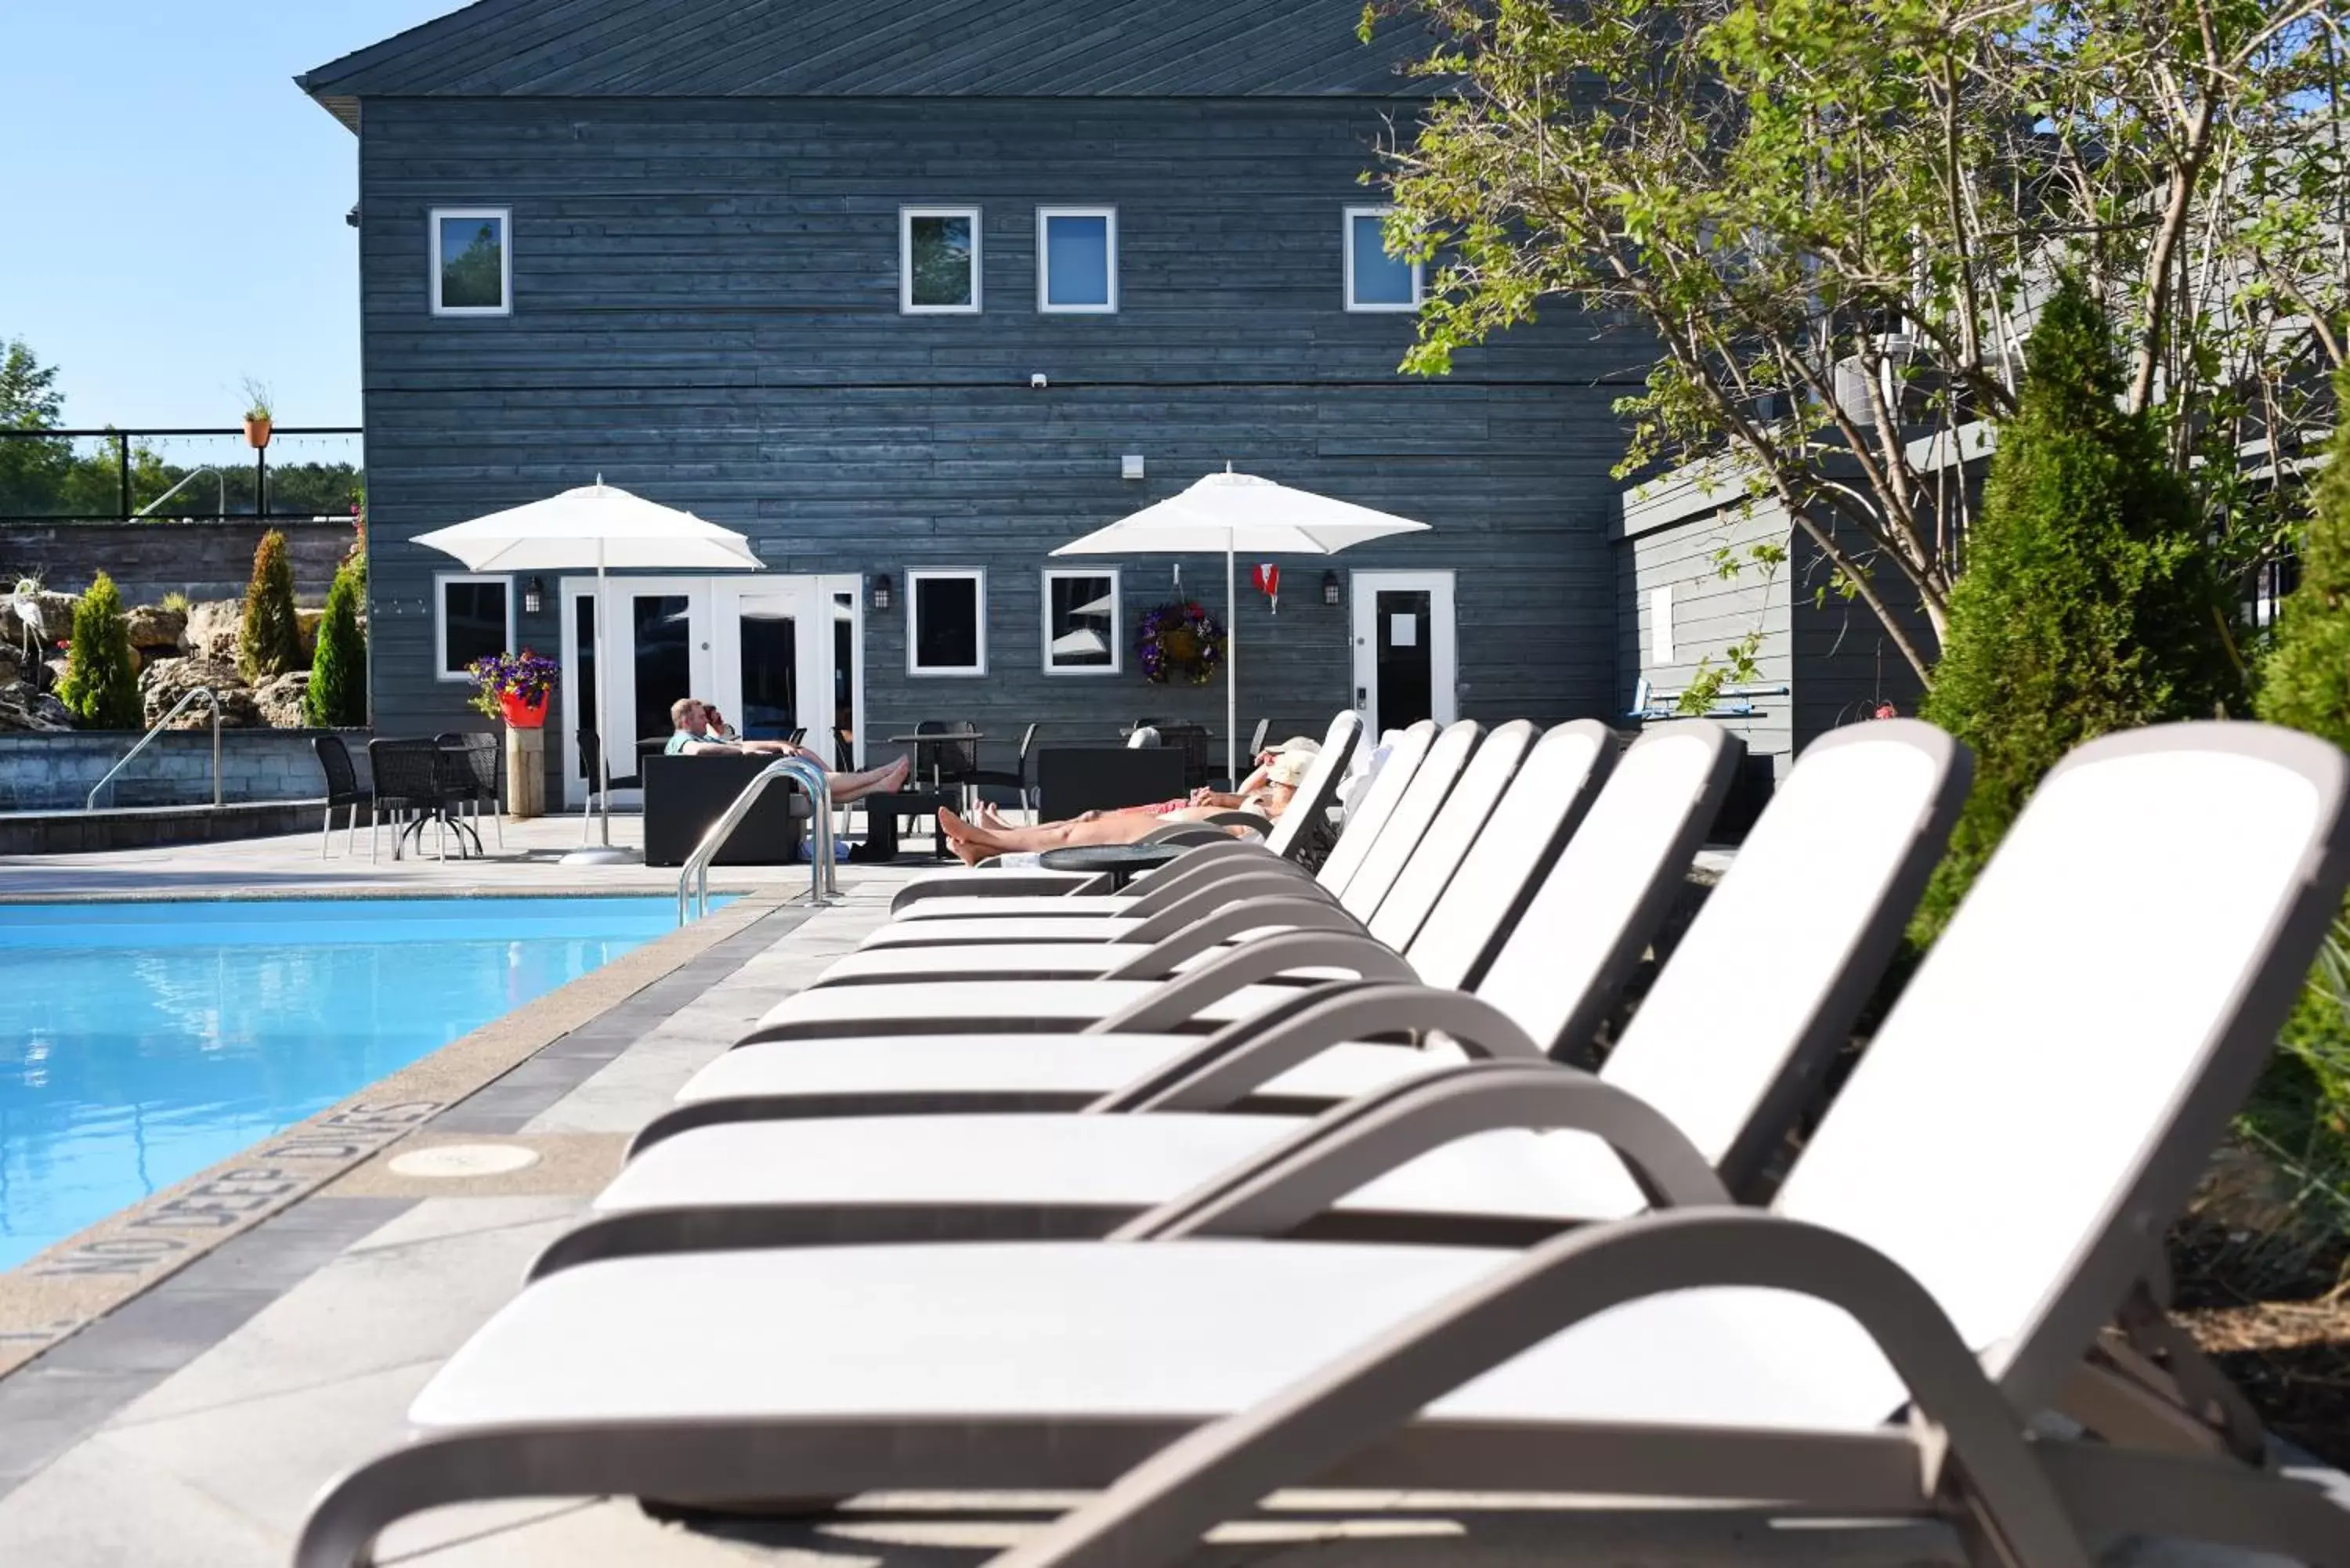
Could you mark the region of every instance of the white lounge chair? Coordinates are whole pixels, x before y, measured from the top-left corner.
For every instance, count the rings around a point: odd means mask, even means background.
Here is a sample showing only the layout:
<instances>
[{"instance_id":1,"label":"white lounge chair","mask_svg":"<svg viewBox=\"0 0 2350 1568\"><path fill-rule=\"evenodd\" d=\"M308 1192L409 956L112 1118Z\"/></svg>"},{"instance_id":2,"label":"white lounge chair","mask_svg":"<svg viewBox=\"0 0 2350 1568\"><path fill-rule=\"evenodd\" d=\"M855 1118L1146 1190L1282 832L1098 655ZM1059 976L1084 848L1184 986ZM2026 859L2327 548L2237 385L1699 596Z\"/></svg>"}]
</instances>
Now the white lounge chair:
<instances>
[{"instance_id":1,"label":"white lounge chair","mask_svg":"<svg viewBox=\"0 0 2350 1568\"><path fill-rule=\"evenodd\" d=\"M1054 911L892 919L860 943L860 955L879 950L1047 941L1121 941L1141 929L1166 934L1247 898L1304 898L1317 902L1325 911L1376 907L1440 808L1482 736L1482 726L1467 720L1438 731L1430 724L1391 790L1313 873L1260 850L1202 858L1191 852L1170 866L1140 898L1084 897L1050 899Z\"/></svg>"},{"instance_id":2,"label":"white lounge chair","mask_svg":"<svg viewBox=\"0 0 2350 1568\"><path fill-rule=\"evenodd\" d=\"M1471 721L1448 728L1428 756L1358 869L1335 898L1280 888L1235 898L1212 887L1142 919L1101 917L1077 921L1024 919L904 922L876 933L912 940L868 945L838 960L815 983L818 986L919 981L1088 978L1113 975L1143 978L1166 975L1250 934L1303 928L1368 932L1394 949L1409 943L1441 890L1442 877L1430 864L1440 857L1455 868L1537 735L1534 725L1520 720L1486 734ZM935 944L919 940L934 932L950 938ZM1411 867L1422 868L1408 888L1403 880Z\"/></svg>"},{"instance_id":3,"label":"white lounge chair","mask_svg":"<svg viewBox=\"0 0 2350 1568\"><path fill-rule=\"evenodd\" d=\"M1076 1031L1114 1017L1111 1029L1204 1031L1260 1012L1281 995L1282 987L1261 983L1281 976L1337 969L1367 978L1421 978L1380 945L1345 931L1296 930L1238 945L1183 971L1179 984L1161 984L1165 971L1087 980L939 981L827 986L801 991L769 1010L747 1040L908 1033L943 1027L965 1033ZM1692 724L1646 736L1626 750L1595 813L1661 813L1675 823L1685 819L1692 802L1717 789L1716 773L1734 766L1735 741L1716 725L1700 730ZM1634 836L1639 856L1652 852L1654 836ZM1652 805L1627 802L1636 793ZM1594 846L1585 855L1607 853Z\"/></svg>"},{"instance_id":4,"label":"white lounge chair","mask_svg":"<svg viewBox=\"0 0 2350 1568\"><path fill-rule=\"evenodd\" d=\"M1247 944L1171 982L1111 981L1030 986L1119 1003L1121 1010L1086 1023L1072 1005L1058 1032L920 1033L764 1040L758 1031L689 1080L675 1108L639 1134L640 1141L715 1120L908 1110L1076 1108L1194 1053L1234 1053L1319 999L1307 987L1243 983L1251 975L1276 973L1290 959L1348 966L1354 973L1458 990L1508 984L1568 1001L1560 1014L1529 1030L1536 1037L1587 1042L1662 920L1727 787L1740 748L1720 727L1698 722L1637 742L1609 767L1615 742L1604 727L1586 720L1555 729L1537 744L1408 948L1400 955L1368 939L1335 932L1287 932ZM1460 1056L1452 1046L1400 1057L1392 1045L1347 1044L1359 1027L1263 1083L1250 1108L1309 1111ZM1587 814L1581 809L1587 779L1607 777ZM1191 1017L1203 1012L1221 1022L1204 1039ZM947 992L965 987L947 985L849 990Z\"/></svg>"},{"instance_id":5,"label":"white lounge chair","mask_svg":"<svg viewBox=\"0 0 2350 1568\"><path fill-rule=\"evenodd\" d=\"M1298 801L1263 845L1226 839L1191 848L1166 869L1117 892L1098 890L1102 877L1032 871L964 871L921 878L899 890L892 899L892 913L901 920L1032 915L1063 916L1134 912L1119 900L1149 898L1159 883L1177 873L1193 873L1222 857L1252 871L1290 867L1315 838L1315 826L1323 820L1360 739L1361 719L1350 711L1338 713L1298 791ZM1342 887L1439 732L1429 722L1406 731L1394 751L1403 761L1391 785L1367 794L1342 827L1316 879Z\"/></svg>"},{"instance_id":6,"label":"white lounge chair","mask_svg":"<svg viewBox=\"0 0 2350 1568\"><path fill-rule=\"evenodd\" d=\"M1189 1552L1205 1528L1284 1484L1738 1499L1834 1517L1949 1519L1979 1563L2086 1568L2090 1533L2187 1534L2333 1564L2345 1559L2345 1514L2318 1490L2236 1461L2028 1438L2023 1417L2050 1404L2135 1282L2260 1067L2350 878L2343 754L2309 738L2237 722L2126 734L2086 746L2046 779L1822 1121L1769 1211L1695 1205L1581 1230L1527 1251L1240 1239L779 1249L617 1260L564 1271L524 1289L435 1376L411 1409L423 1434L328 1488L296 1545L300 1568L352 1563L390 1520L442 1502L520 1496L633 1495L695 1504L916 1489L1109 1488L1005 1563L1139 1568ZM1668 1206L1686 1156L1659 1121L1617 1136Z\"/></svg>"},{"instance_id":7,"label":"white lounge chair","mask_svg":"<svg viewBox=\"0 0 2350 1568\"><path fill-rule=\"evenodd\" d=\"M1524 1242L1570 1224L1637 1213L1647 1205L1638 1183L1598 1137L1548 1130L1552 1116L1583 1115L1593 1102L1575 1070L1532 1060L1562 1043L1528 1038L1516 1024L1556 1022L1561 1008L1529 984L1484 1002L1421 988L1367 986L1292 1019L1254 1051L1232 1053L1110 1093L1092 1108L1149 1110L1148 1115L958 1114L733 1122L706 1126L645 1146L596 1200L594 1220L555 1242L537 1272L619 1253L859 1240L1099 1234L1161 1204L1169 1212L1127 1227L1145 1231L1211 1200L1253 1230L1266 1223L1242 1192L1336 1138L1351 1145L1332 1204L1309 1199L1306 1224L1340 1235ZM1838 729L1812 746L1779 789L1596 1076L1674 1125L1730 1193L1751 1196L1881 973L1943 847L1972 774L1965 751L1928 724L1901 721ZM1454 1069L1424 1058L1416 1087L1317 1117L1215 1114L1319 1045L1405 1020L1504 1059Z\"/></svg>"}]
</instances>

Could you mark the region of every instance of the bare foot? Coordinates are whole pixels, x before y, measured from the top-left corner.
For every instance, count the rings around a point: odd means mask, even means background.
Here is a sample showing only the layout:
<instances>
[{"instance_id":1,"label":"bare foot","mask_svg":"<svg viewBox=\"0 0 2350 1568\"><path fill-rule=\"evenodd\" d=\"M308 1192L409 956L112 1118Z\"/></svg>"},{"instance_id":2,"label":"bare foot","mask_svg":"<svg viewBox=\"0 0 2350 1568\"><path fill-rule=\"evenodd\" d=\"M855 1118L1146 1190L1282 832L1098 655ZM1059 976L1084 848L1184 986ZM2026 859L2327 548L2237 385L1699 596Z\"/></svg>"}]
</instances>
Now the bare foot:
<instances>
[{"instance_id":1,"label":"bare foot","mask_svg":"<svg viewBox=\"0 0 2350 1568\"><path fill-rule=\"evenodd\" d=\"M941 808L937 815L939 826L948 847L968 867L975 867L979 862L999 852L996 848L975 836L975 830L950 809Z\"/></svg>"}]
</instances>

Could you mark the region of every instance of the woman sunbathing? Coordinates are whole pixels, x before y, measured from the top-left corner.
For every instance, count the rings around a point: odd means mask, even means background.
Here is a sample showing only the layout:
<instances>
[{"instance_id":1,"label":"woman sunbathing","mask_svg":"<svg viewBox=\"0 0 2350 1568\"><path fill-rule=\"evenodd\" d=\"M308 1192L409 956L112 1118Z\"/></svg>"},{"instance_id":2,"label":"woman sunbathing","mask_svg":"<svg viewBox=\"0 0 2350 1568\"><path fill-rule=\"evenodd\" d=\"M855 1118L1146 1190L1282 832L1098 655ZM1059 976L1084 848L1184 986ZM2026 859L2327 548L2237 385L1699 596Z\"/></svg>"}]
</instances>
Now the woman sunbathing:
<instances>
[{"instance_id":1,"label":"woman sunbathing","mask_svg":"<svg viewBox=\"0 0 2350 1568\"><path fill-rule=\"evenodd\" d=\"M1295 740L1260 756L1260 765L1235 792L1195 791L1187 797L1112 811L1092 812L1063 821L1027 826L1012 826L983 806L977 821L967 821L951 810L941 808L937 818L949 847L969 866L1001 854L1040 852L1055 848L1137 843L1159 825L1205 821L1226 811L1245 811L1274 822L1287 807L1312 761L1315 746L1312 741ZM1248 829L1235 825L1222 825L1236 836Z\"/></svg>"}]
</instances>

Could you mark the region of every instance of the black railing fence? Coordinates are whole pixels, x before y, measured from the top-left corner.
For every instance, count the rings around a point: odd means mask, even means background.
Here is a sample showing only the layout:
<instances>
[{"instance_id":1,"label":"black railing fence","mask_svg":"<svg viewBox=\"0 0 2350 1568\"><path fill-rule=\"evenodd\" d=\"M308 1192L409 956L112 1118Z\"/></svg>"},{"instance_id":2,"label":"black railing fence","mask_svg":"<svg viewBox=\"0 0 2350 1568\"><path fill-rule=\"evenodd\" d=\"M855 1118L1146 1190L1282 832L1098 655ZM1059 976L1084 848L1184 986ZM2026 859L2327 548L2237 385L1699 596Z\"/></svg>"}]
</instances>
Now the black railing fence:
<instances>
[{"instance_id":1,"label":"black railing fence","mask_svg":"<svg viewBox=\"0 0 2350 1568\"><path fill-rule=\"evenodd\" d=\"M0 429L0 524L126 522L142 519L307 518L352 515L364 483L361 431L359 427L286 427L275 428L265 446L254 447L242 428L66 429L38 430Z\"/></svg>"}]
</instances>

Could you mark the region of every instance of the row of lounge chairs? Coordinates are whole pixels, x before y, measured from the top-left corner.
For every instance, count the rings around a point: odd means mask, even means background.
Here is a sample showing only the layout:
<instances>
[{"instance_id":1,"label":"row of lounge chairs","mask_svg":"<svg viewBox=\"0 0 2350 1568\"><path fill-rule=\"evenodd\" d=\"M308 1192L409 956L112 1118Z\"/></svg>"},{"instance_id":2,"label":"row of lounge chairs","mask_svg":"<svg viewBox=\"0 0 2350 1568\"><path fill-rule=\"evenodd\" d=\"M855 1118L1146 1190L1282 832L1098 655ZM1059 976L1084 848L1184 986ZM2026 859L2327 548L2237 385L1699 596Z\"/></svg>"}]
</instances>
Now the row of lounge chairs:
<instances>
[{"instance_id":1,"label":"row of lounge chairs","mask_svg":"<svg viewBox=\"0 0 2350 1568\"><path fill-rule=\"evenodd\" d=\"M1971 781L1964 748L1907 720L1843 729L1804 753L1593 1073L1585 1070L1731 782L1738 742L1701 720L1648 734L1621 753L1596 724L1417 727L1401 738L1315 874L1268 846L1207 845L1117 896L977 873L910 887L888 927L764 1020L638 1137L621 1176L415 1401L416 1438L330 1487L307 1521L298 1563L348 1564L404 1513L476 1498L623 1494L673 1506L808 1508L869 1490L1101 1490L1002 1562L1128 1568L1184 1556L1211 1527L1283 1486L1523 1490L1756 1501L1792 1514L1950 1520L1977 1563L2081 1568L2116 1532L2202 1538L2327 1563L2350 1559L2350 1520L2315 1487L2282 1475L2244 1406L2159 1314L2163 1234L2261 1065L2350 876L2345 755L2313 739L2248 723L2177 725L2095 742L2052 773L1790 1161L1790 1137L1886 966ZM1360 727L1342 714L1315 774L1343 769Z\"/></svg>"}]
</instances>

